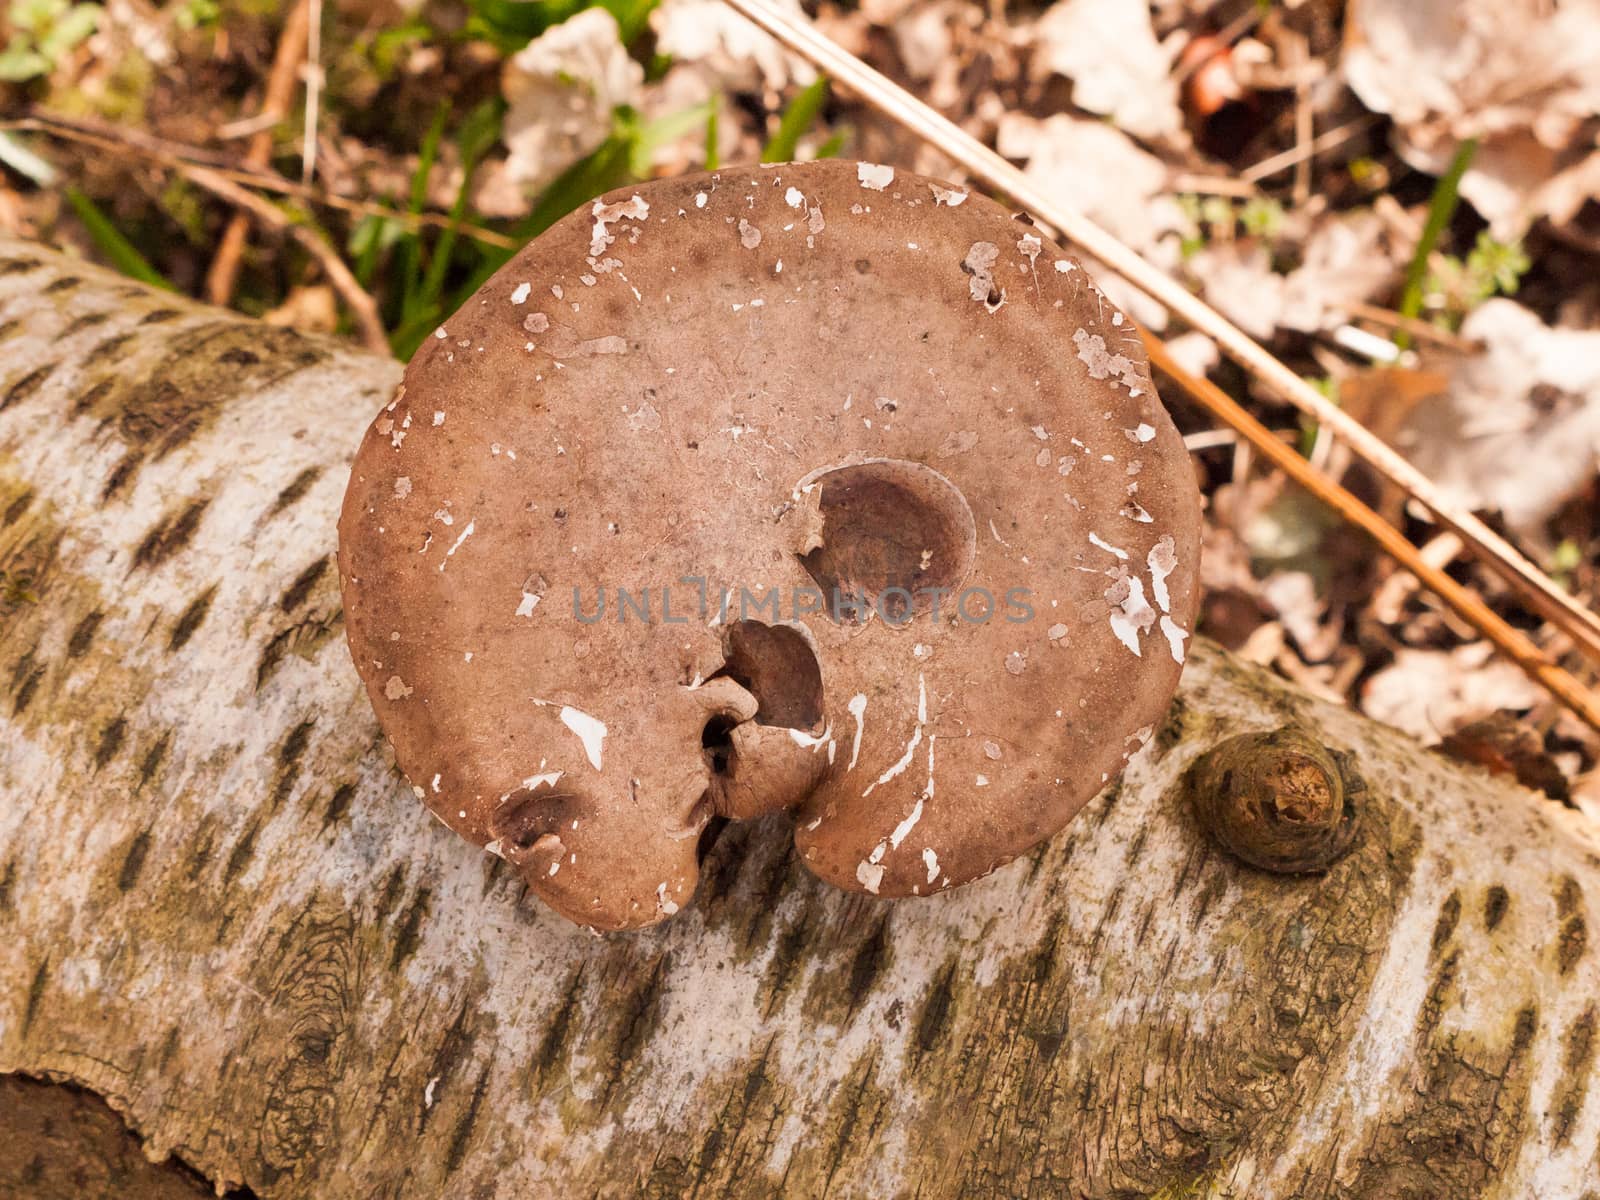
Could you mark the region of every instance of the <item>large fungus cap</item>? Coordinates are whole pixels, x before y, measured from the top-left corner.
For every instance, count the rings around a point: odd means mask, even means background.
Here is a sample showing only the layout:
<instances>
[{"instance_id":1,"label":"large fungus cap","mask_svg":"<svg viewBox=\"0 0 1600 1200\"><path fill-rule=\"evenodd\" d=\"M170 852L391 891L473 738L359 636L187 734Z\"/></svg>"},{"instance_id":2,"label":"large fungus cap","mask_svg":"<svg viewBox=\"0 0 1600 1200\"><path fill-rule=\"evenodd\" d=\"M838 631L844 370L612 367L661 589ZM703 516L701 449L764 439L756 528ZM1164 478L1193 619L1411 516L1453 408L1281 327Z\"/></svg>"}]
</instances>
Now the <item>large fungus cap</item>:
<instances>
[{"instance_id":1,"label":"large fungus cap","mask_svg":"<svg viewBox=\"0 0 1600 1200\"><path fill-rule=\"evenodd\" d=\"M650 925L687 903L697 882L699 837L709 820L791 808L805 865L836 886L887 896L925 895L982 876L1060 829L1124 764L1163 713L1176 686L1197 602L1198 496L1182 442L1156 397L1135 329L1069 257L986 198L875 164L821 162L737 169L616 191L562 220L519 254L416 353L397 398L376 419L357 456L340 526L340 567L352 653L401 765L420 796L448 827L510 859L539 896L571 919L600 929Z\"/></svg>"}]
</instances>

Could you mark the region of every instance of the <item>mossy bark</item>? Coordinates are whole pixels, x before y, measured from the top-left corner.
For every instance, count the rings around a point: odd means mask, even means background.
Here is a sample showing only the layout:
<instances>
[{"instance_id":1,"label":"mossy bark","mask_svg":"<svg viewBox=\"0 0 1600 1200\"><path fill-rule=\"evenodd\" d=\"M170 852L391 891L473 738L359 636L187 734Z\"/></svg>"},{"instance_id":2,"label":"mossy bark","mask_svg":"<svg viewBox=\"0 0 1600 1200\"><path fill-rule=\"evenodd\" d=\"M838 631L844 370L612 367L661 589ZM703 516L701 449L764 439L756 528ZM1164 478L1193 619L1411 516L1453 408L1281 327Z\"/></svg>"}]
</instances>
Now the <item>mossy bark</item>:
<instances>
[{"instance_id":1,"label":"mossy bark","mask_svg":"<svg viewBox=\"0 0 1600 1200\"><path fill-rule=\"evenodd\" d=\"M345 652L331 552L347 457L399 376L397 365L172 299L34 247L0 242L0 1029L0 1070L72 1083L102 1095L159 1157L173 1152L221 1186L245 1183L263 1197L567 1195L681 1197L1597 1197L1600 1188L1600 1086L1595 1085L1600 972L1590 933L1600 892L1600 838L1571 811L1425 752L1398 733L1315 701L1200 644L1165 725L1119 781L1048 845L977 884L925 901L890 903L827 889L797 865L781 818L732 826L714 848L696 904L660 929L597 940L528 901L506 868L439 828L398 777ZM1354 847L1321 876L1270 875L1228 858L1197 828L1182 780L1198 755L1228 736L1295 722L1350 756L1368 786Z\"/></svg>"}]
</instances>

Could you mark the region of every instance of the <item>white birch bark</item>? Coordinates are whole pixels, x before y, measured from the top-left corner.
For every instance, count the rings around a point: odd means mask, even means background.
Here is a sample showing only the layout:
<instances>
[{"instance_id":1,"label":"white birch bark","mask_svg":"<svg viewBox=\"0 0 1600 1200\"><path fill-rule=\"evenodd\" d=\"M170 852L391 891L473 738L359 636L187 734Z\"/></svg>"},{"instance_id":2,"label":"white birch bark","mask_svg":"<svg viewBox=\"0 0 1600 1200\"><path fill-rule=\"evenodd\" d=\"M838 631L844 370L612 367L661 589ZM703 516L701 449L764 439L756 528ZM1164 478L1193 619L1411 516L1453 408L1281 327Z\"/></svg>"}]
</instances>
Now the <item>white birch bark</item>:
<instances>
[{"instance_id":1,"label":"white birch bark","mask_svg":"<svg viewBox=\"0 0 1600 1200\"><path fill-rule=\"evenodd\" d=\"M1402 735L1316 701L1199 644L1168 722L1115 785L1054 841L980 883L922 902L887 903L827 889L795 863L781 819L733 828L714 848L696 904L660 929L597 940L523 898L509 871L433 823L396 774L345 652L331 551L347 456L398 377L398 365L161 295L23 243L0 243L0 832L0 1069L80 1084L108 1098L156 1157L175 1152L219 1186L245 1182L263 1197L551 1196L898 1197L1477 1197L1591 1200L1600 1192L1600 1087L1595 1086L1600 971L1591 935L1600 887L1600 837L1572 811L1424 752ZM1370 788L1357 848L1323 877L1270 876L1226 858L1198 830L1179 782L1196 756L1225 736L1296 720L1355 756Z\"/></svg>"}]
</instances>

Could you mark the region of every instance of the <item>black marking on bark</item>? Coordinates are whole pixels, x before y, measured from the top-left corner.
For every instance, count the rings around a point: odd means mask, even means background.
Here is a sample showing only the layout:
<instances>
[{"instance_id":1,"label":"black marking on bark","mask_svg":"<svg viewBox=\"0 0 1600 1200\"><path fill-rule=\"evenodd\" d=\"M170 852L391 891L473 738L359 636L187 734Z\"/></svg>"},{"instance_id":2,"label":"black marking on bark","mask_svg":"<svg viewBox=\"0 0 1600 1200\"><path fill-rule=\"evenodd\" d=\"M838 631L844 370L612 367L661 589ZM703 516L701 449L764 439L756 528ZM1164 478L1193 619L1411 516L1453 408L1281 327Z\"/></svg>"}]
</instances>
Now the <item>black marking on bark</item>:
<instances>
[{"instance_id":1,"label":"black marking on bark","mask_svg":"<svg viewBox=\"0 0 1600 1200\"><path fill-rule=\"evenodd\" d=\"M175 1024L169 1028L163 1038L157 1057L158 1071L163 1075L167 1074L181 1044L179 1026Z\"/></svg>"},{"instance_id":2,"label":"black marking on bark","mask_svg":"<svg viewBox=\"0 0 1600 1200\"><path fill-rule=\"evenodd\" d=\"M1035 847L1026 853L1029 864L1025 882L1030 886L1034 883L1050 856L1051 846L1046 843Z\"/></svg>"},{"instance_id":3,"label":"black marking on bark","mask_svg":"<svg viewBox=\"0 0 1600 1200\"><path fill-rule=\"evenodd\" d=\"M1522 1057L1531 1044L1538 1027L1537 1008L1530 1003L1519 1010L1514 1026L1510 1052L1511 1061L1514 1062Z\"/></svg>"},{"instance_id":4,"label":"black marking on bark","mask_svg":"<svg viewBox=\"0 0 1600 1200\"><path fill-rule=\"evenodd\" d=\"M1226 872L1214 870L1208 876L1200 891L1190 924L1192 929L1198 929L1215 903L1225 895L1228 889L1228 878ZM1113 896L1119 908L1124 893L1120 885ZM1114 920L1116 914L1116 910L1108 910L1106 921Z\"/></svg>"},{"instance_id":5,"label":"black marking on bark","mask_svg":"<svg viewBox=\"0 0 1600 1200\"><path fill-rule=\"evenodd\" d=\"M1171 702L1164 718L1158 727L1155 738L1157 756L1163 757L1183 741L1190 722L1196 715L1194 708L1181 696L1175 696Z\"/></svg>"},{"instance_id":6,"label":"black marking on bark","mask_svg":"<svg viewBox=\"0 0 1600 1200\"><path fill-rule=\"evenodd\" d=\"M168 322L182 316L181 310L163 307L155 309L146 314L140 321L139 325L153 325Z\"/></svg>"},{"instance_id":7,"label":"black marking on bark","mask_svg":"<svg viewBox=\"0 0 1600 1200\"><path fill-rule=\"evenodd\" d=\"M299 763L309 743L310 732L315 728L315 720L307 719L298 723L286 736L279 750L278 758L280 769L286 772L297 770Z\"/></svg>"},{"instance_id":8,"label":"black marking on bark","mask_svg":"<svg viewBox=\"0 0 1600 1200\"><path fill-rule=\"evenodd\" d=\"M82 365L86 367L97 367L123 355L126 350L135 340L135 335L127 332L109 338L97 344L85 357ZM103 381L99 386L109 387L109 381Z\"/></svg>"},{"instance_id":9,"label":"black marking on bark","mask_svg":"<svg viewBox=\"0 0 1600 1200\"><path fill-rule=\"evenodd\" d=\"M1142 907L1137 926L1135 937L1136 944L1144 944L1149 936L1151 927L1154 921L1156 913L1156 904L1152 901L1145 903Z\"/></svg>"},{"instance_id":10,"label":"black marking on bark","mask_svg":"<svg viewBox=\"0 0 1600 1200\"><path fill-rule=\"evenodd\" d=\"M954 1006L954 985L960 962L959 956L953 956L935 979L924 1001L916 1022L915 1039L916 1045L921 1054L929 1054L935 1050L950 1028Z\"/></svg>"},{"instance_id":11,"label":"black marking on bark","mask_svg":"<svg viewBox=\"0 0 1600 1200\"><path fill-rule=\"evenodd\" d=\"M391 970L396 970L413 955L420 944L420 931L430 908L431 889L424 887L417 890L410 904L402 915L396 937L390 964Z\"/></svg>"},{"instance_id":12,"label":"black marking on bark","mask_svg":"<svg viewBox=\"0 0 1600 1200\"><path fill-rule=\"evenodd\" d=\"M1141 825L1136 831L1128 846L1125 856L1125 864L1129 867L1134 867L1141 855L1145 845L1149 829L1149 825Z\"/></svg>"},{"instance_id":13,"label":"black marking on bark","mask_svg":"<svg viewBox=\"0 0 1600 1200\"><path fill-rule=\"evenodd\" d=\"M212 426L231 399L242 394L257 394L324 358L327 353L293 332L227 319L212 319L166 336L162 357L131 380L95 398L92 409L99 415L99 429L119 441L125 453L106 494L121 490L145 462L158 462Z\"/></svg>"},{"instance_id":14,"label":"black marking on bark","mask_svg":"<svg viewBox=\"0 0 1600 1200\"><path fill-rule=\"evenodd\" d=\"M104 618L103 612L97 609L92 611L80 620L69 637L66 652L68 660L75 660L84 656L92 645L96 633Z\"/></svg>"},{"instance_id":15,"label":"black marking on bark","mask_svg":"<svg viewBox=\"0 0 1600 1200\"><path fill-rule=\"evenodd\" d=\"M32 651L19 662L13 675L14 693L13 716L21 717L36 695L45 672L44 665L34 666Z\"/></svg>"},{"instance_id":16,"label":"black marking on bark","mask_svg":"<svg viewBox=\"0 0 1600 1200\"><path fill-rule=\"evenodd\" d=\"M776 936L762 984L766 996L765 1013L769 1018L787 993L796 976L796 970L811 944L808 911L803 909L799 919Z\"/></svg>"},{"instance_id":17,"label":"black marking on bark","mask_svg":"<svg viewBox=\"0 0 1600 1200\"><path fill-rule=\"evenodd\" d=\"M1040 941L1032 958L1032 982L1037 987L1042 987L1054 976L1059 948L1065 924L1064 918L1058 914L1052 917L1044 936Z\"/></svg>"},{"instance_id":18,"label":"black marking on bark","mask_svg":"<svg viewBox=\"0 0 1600 1200\"><path fill-rule=\"evenodd\" d=\"M95 768L97 772L105 768L120 750L124 742L127 729L126 719L120 716L110 721L102 731L94 755Z\"/></svg>"},{"instance_id":19,"label":"black marking on bark","mask_svg":"<svg viewBox=\"0 0 1600 1200\"><path fill-rule=\"evenodd\" d=\"M84 330L104 323L111 314L107 312L95 312L82 314L74 319L58 336L62 338L70 337Z\"/></svg>"},{"instance_id":20,"label":"black marking on bark","mask_svg":"<svg viewBox=\"0 0 1600 1200\"><path fill-rule=\"evenodd\" d=\"M1452 891L1441 907L1432 937L1430 948L1430 957L1437 957L1454 935L1461 913L1461 899L1458 891Z\"/></svg>"},{"instance_id":21,"label":"black marking on bark","mask_svg":"<svg viewBox=\"0 0 1600 1200\"><path fill-rule=\"evenodd\" d=\"M43 265L42 260L24 257L0 259L0 278L9 277L13 275L27 273L39 268Z\"/></svg>"},{"instance_id":22,"label":"black marking on bark","mask_svg":"<svg viewBox=\"0 0 1600 1200\"><path fill-rule=\"evenodd\" d=\"M258 819L249 824L242 835L235 844L225 864L222 881L225 886L230 885L233 881L247 866L253 856L256 840L260 827L260 820Z\"/></svg>"},{"instance_id":23,"label":"black marking on bark","mask_svg":"<svg viewBox=\"0 0 1600 1200\"><path fill-rule=\"evenodd\" d=\"M312 466L304 469L288 484L280 492L266 515L270 518L279 514L303 497L324 471L321 466Z\"/></svg>"},{"instance_id":24,"label":"black marking on bark","mask_svg":"<svg viewBox=\"0 0 1600 1200\"><path fill-rule=\"evenodd\" d=\"M877 923L872 933L862 944L851 961L848 979L847 1020L867 996L890 959L888 937L889 916L885 914Z\"/></svg>"},{"instance_id":25,"label":"black marking on bark","mask_svg":"<svg viewBox=\"0 0 1600 1200\"><path fill-rule=\"evenodd\" d=\"M193 537L210 502L207 497L191 502L178 512L164 517L149 531L135 552L133 568L155 568L184 547Z\"/></svg>"},{"instance_id":26,"label":"black marking on bark","mask_svg":"<svg viewBox=\"0 0 1600 1200\"><path fill-rule=\"evenodd\" d=\"M583 991L584 964L580 963L568 976L560 1003L551 1018L533 1056L532 1065L541 1095L548 1085L553 1067L565 1059Z\"/></svg>"},{"instance_id":27,"label":"black marking on bark","mask_svg":"<svg viewBox=\"0 0 1600 1200\"><path fill-rule=\"evenodd\" d=\"M143 788L152 783L160 770L170 749L173 733L169 730L163 732L147 751L141 761L139 769L139 787Z\"/></svg>"},{"instance_id":28,"label":"black marking on bark","mask_svg":"<svg viewBox=\"0 0 1600 1200\"><path fill-rule=\"evenodd\" d=\"M701 876L696 892L696 904L710 915L742 916L724 902L736 889L743 870L748 866L752 857L748 852L749 837L747 823L719 823L713 821L711 828L718 830L708 848L702 851Z\"/></svg>"},{"instance_id":29,"label":"black marking on bark","mask_svg":"<svg viewBox=\"0 0 1600 1200\"><path fill-rule=\"evenodd\" d=\"M382 890L379 894L373 920L378 924L384 924L394 912L405 889L406 878L404 867L398 864L391 868Z\"/></svg>"},{"instance_id":30,"label":"black marking on bark","mask_svg":"<svg viewBox=\"0 0 1600 1200\"><path fill-rule=\"evenodd\" d=\"M118 890L124 894L130 891L136 884L144 866L149 851L151 838L148 831L142 830L134 835L129 844L122 861L117 880Z\"/></svg>"},{"instance_id":31,"label":"black marking on bark","mask_svg":"<svg viewBox=\"0 0 1600 1200\"><path fill-rule=\"evenodd\" d=\"M1483 917L1485 927L1487 931L1493 932L1505 917L1510 905L1510 897L1506 888L1499 884L1494 884L1487 889L1484 902Z\"/></svg>"},{"instance_id":32,"label":"black marking on bark","mask_svg":"<svg viewBox=\"0 0 1600 1200\"><path fill-rule=\"evenodd\" d=\"M1460 957L1460 950L1453 950L1439 965L1420 1010L1416 1024L1419 1040L1427 1041L1442 1018L1448 995L1454 984Z\"/></svg>"},{"instance_id":33,"label":"black marking on bark","mask_svg":"<svg viewBox=\"0 0 1600 1200\"><path fill-rule=\"evenodd\" d=\"M190 882L196 881L209 864L214 853L219 829L219 819L213 814L208 812L203 815L197 824L188 861L186 876Z\"/></svg>"},{"instance_id":34,"label":"black marking on bark","mask_svg":"<svg viewBox=\"0 0 1600 1200\"><path fill-rule=\"evenodd\" d=\"M133 476L141 462L139 453L133 452L124 456L113 469L102 489L101 496L102 502L109 501L119 493Z\"/></svg>"},{"instance_id":35,"label":"black marking on bark","mask_svg":"<svg viewBox=\"0 0 1600 1200\"><path fill-rule=\"evenodd\" d=\"M217 585L213 584L192 601L180 616L169 638L168 652L181 650L197 631L205 619L217 591Z\"/></svg>"},{"instance_id":36,"label":"black marking on bark","mask_svg":"<svg viewBox=\"0 0 1600 1200\"><path fill-rule=\"evenodd\" d=\"M467 1110L453 1131L446 1159L446 1177L453 1175L463 1162L477 1116L486 1091L490 1066L487 1062L480 1070Z\"/></svg>"},{"instance_id":37,"label":"black marking on bark","mask_svg":"<svg viewBox=\"0 0 1600 1200\"><path fill-rule=\"evenodd\" d=\"M340 823L348 811L356 790L353 784L346 782L338 786L331 796L323 817L323 827Z\"/></svg>"},{"instance_id":38,"label":"black marking on bark","mask_svg":"<svg viewBox=\"0 0 1600 1200\"><path fill-rule=\"evenodd\" d=\"M0 398L0 413L28 398L46 381L58 364L51 362L37 368L12 385Z\"/></svg>"},{"instance_id":39,"label":"black marking on bark","mask_svg":"<svg viewBox=\"0 0 1600 1200\"><path fill-rule=\"evenodd\" d=\"M20 1026L20 1035L25 1038L30 1028L43 996L48 977L49 961L48 957L39 964L30 982Z\"/></svg>"},{"instance_id":40,"label":"black marking on bark","mask_svg":"<svg viewBox=\"0 0 1600 1200\"><path fill-rule=\"evenodd\" d=\"M474 1038L467 1028L468 1004L463 1003L446 1031L435 1052L427 1074L429 1079L435 1080L433 1105L427 1105L426 1096L418 1118L418 1137L425 1132L433 1113L438 1107L458 1068L467 1059Z\"/></svg>"},{"instance_id":41,"label":"black marking on bark","mask_svg":"<svg viewBox=\"0 0 1600 1200\"><path fill-rule=\"evenodd\" d=\"M1559 1148L1570 1144L1574 1129L1594 1082L1593 1066L1596 1047L1596 1008L1591 1004L1573 1023L1566 1032L1561 1076L1557 1082L1551 1105L1551 1121L1555 1144Z\"/></svg>"},{"instance_id":42,"label":"black marking on bark","mask_svg":"<svg viewBox=\"0 0 1600 1200\"><path fill-rule=\"evenodd\" d=\"M1583 910L1583 892L1577 881L1569 875L1563 875L1556 893L1557 914L1560 924L1557 957L1558 972L1563 976L1569 973L1587 950L1587 928Z\"/></svg>"},{"instance_id":43,"label":"black marking on bark","mask_svg":"<svg viewBox=\"0 0 1600 1200\"><path fill-rule=\"evenodd\" d=\"M290 654L297 654L309 659L316 651L336 634L343 624L343 610L336 609L329 613L309 612L305 617L279 632L263 647L256 671L256 690L260 691L277 668Z\"/></svg>"},{"instance_id":44,"label":"black marking on bark","mask_svg":"<svg viewBox=\"0 0 1600 1200\"><path fill-rule=\"evenodd\" d=\"M55 279L43 289L45 294L56 295L74 290L83 284L81 278L69 275Z\"/></svg>"},{"instance_id":45,"label":"black marking on bark","mask_svg":"<svg viewBox=\"0 0 1600 1200\"><path fill-rule=\"evenodd\" d=\"M860 1123L876 1059L869 1058L862 1068L859 1085L845 1092L843 1110L840 1115L837 1131L832 1134L828 1169L825 1174L825 1181L821 1194L826 1195L830 1193L833 1180L848 1150L855 1144L854 1139L855 1127Z\"/></svg>"},{"instance_id":46,"label":"black marking on bark","mask_svg":"<svg viewBox=\"0 0 1600 1200\"><path fill-rule=\"evenodd\" d=\"M69 410L69 415L74 419L81 417L87 413L109 393L113 386L114 377L108 377L100 380L77 394Z\"/></svg>"},{"instance_id":47,"label":"black marking on bark","mask_svg":"<svg viewBox=\"0 0 1600 1200\"><path fill-rule=\"evenodd\" d=\"M284 613L291 613L302 605L313 589L326 573L329 562L328 556L323 556L307 566L281 596L279 606Z\"/></svg>"},{"instance_id":48,"label":"black marking on bark","mask_svg":"<svg viewBox=\"0 0 1600 1200\"><path fill-rule=\"evenodd\" d=\"M659 1025L669 956L663 953L655 961L647 977L624 997L618 1008L617 1031L612 1055L613 1069L606 1083L601 1106L606 1107L625 1073L635 1062L638 1053L650 1040Z\"/></svg>"},{"instance_id":49,"label":"black marking on bark","mask_svg":"<svg viewBox=\"0 0 1600 1200\"><path fill-rule=\"evenodd\" d=\"M0 874L0 912L9 912L12 908L12 894L16 877L16 865L14 860L8 860Z\"/></svg>"},{"instance_id":50,"label":"black marking on bark","mask_svg":"<svg viewBox=\"0 0 1600 1200\"><path fill-rule=\"evenodd\" d=\"M30 506L35 496L35 491L30 487L21 492L7 507L0 517L0 529L9 527L17 522Z\"/></svg>"}]
</instances>

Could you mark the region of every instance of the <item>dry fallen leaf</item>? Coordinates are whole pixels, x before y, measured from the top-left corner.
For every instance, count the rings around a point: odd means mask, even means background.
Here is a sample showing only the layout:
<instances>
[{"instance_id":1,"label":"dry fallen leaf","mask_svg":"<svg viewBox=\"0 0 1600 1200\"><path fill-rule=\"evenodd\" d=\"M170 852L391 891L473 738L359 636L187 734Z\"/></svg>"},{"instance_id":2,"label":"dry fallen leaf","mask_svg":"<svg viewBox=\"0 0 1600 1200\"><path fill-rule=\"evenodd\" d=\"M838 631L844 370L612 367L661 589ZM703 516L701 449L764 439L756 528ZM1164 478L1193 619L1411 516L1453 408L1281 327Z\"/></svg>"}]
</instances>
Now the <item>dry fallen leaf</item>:
<instances>
[{"instance_id":1,"label":"dry fallen leaf","mask_svg":"<svg viewBox=\"0 0 1600 1200\"><path fill-rule=\"evenodd\" d=\"M1149 251L1163 234L1183 228L1183 217L1175 201L1162 194L1168 183L1168 170L1164 162L1140 148L1128 137L1106 122L1056 114L1041 120L1019 113L1006 113L997 129L997 148L1004 157L1024 161L1024 173L1069 206L1095 221L1138 250Z\"/></svg>"},{"instance_id":2,"label":"dry fallen leaf","mask_svg":"<svg viewBox=\"0 0 1600 1200\"><path fill-rule=\"evenodd\" d=\"M808 63L783 49L774 39L719 0L664 0L650 15L650 25L656 36L656 52L679 62L705 62L715 71L727 91L746 91L762 87L780 90L792 83L805 84L815 79L815 70ZM778 0L781 6L800 12L797 0Z\"/></svg>"},{"instance_id":3,"label":"dry fallen leaf","mask_svg":"<svg viewBox=\"0 0 1600 1200\"><path fill-rule=\"evenodd\" d=\"M332 334L338 327L338 307L333 289L326 284L293 287L283 303L263 314L262 319L267 324L292 328L304 333Z\"/></svg>"},{"instance_id":4,"label":"dry fallen leaf","mask_svg":"<svg viewBox=\"0 0 1600 1200\"><path fill-rule=\"evenodd\" d=\"M1037 44L1033 61L1035 75L1058 74L1074 80L1073 102L1087 111L1108 116L1119 129L1145 139L1177 139L1184 132L1177 85L1172 75L1172 56L1155 38L1149 5L1143 0L1065 0L1050 7L1034 28Z\"/></svg>"},{"instance_id":5,"label":"dry fallen leaf","mask_svg":"<svg viewBox=\"0 0 1600 1200\"><path fill-rule=\"evenodd\" d=\"M638 104L644 72L621 45L617 21L605 8L589 8L548 29L506 62L501 85L508 105L501 134L510 152L506 165L506 177L529 194L535 194L568 167L598 147L610 131L614 107Z\"/></svg>"},{"instance_id":6,"label":"dry fallen leaf","mask_svg":"<svg viewBox=\"0 0 1600 1200\"><path fill-rule=\"evenodd\" d=\"M1392 664L1374 674L1362 687L1360 707L1364 713L1430 742L1468 722L1481 719L1501 709L1528 710L1543 699L1545 694L1508 660L1496 657L1492 643L1476 642L1445 651L1401 648Z\"/></svg>"},{"instance_id":7,"label":"dry fallen leaf","mask_svg":"<svg viewBox=\"0 0 1600 1200\"><path fill-rule=\"evenodd\" d=\"M1447 757L1479 766L1495 775L1512 777L1525 787L1543 792L1552 799L1566 801L1571 800L1571 785L1558 764L1546 751L1543 737L1533 725L1510 712L1502 710L1456 729L1443 739L1436 749Z\"/></svg>"},{"instance_id":8,"label":"dry fallen leaf","mask_svg":"<svg viewBox=\"0 0 1600 1200\"><path fill-rule=\"evenodd\" d=\"M916 80L930 79L939 67L952 57L953 37L949 22L949 6L944 4L918 4L894 21L891 28L897 51L909 75Z\"/></svg>"},{"instance_id":9,"label":"dry fallen leaf","mask_svg":"<svg viewBox=\"0 0 1600 1200\"><path fill-rule=\"evenodd\" d=\"M1367 107L1395 118L1399 153L1414 167L1438 174L1466 138L1481 138L1481 146L1459 189L1504 239L1516 235L1541 214L1563 220L1573 215L1600 169L1595 161L1600 110L1600 0L1568 0L1558 6L1547 0L1351 0L1342 67L1352 89Z\"/></svg>"},{"instance_id":10,"label":"dry fallen leaf","mask_svg":"<svg viewBox=\"0 0 1600 1200\"><path fill-rule=\"evenodd\" d=\"M1350 305L1368 301L1390 286L1398 271L1403 252L1390 244L1386 222L1368 209L1347 215L1329 215L1318 223L1305 244L1301 266L1285 275L1274 273L1268 251L1255 239L1212 244L1191 255L1185 268L1201 282L1206 299L1254 336L1268 339L1279 327L1313 334L1346 321Z\"/></svg>"},{"instance_id":11,"label":"dry fallen leaf","mask_svg":"<svg viewBox=\"0 0 1600 1200\"><path fill-rule=\"evenodd\" d=\"M1418 467L1431 476L1452 502L1483 511L1499 510L1510 529L1539 542L1544 520L1592 481L1600 467L1600 331L1550 328L1534 313L1507 299L1486 301L1467 318L1461 333L1485 346L1482 353L1456 357L1444 393L1418 403L1396 441Z\"/></svg>"}]
</instances>

